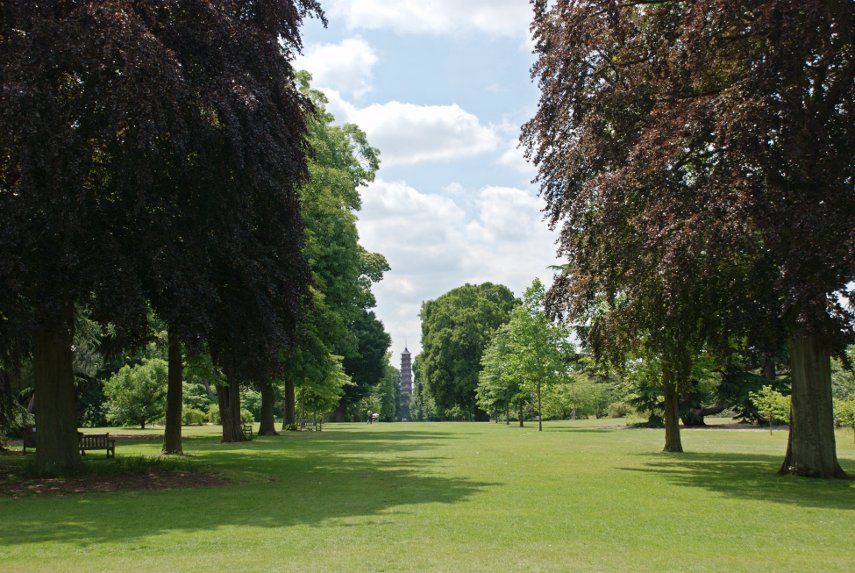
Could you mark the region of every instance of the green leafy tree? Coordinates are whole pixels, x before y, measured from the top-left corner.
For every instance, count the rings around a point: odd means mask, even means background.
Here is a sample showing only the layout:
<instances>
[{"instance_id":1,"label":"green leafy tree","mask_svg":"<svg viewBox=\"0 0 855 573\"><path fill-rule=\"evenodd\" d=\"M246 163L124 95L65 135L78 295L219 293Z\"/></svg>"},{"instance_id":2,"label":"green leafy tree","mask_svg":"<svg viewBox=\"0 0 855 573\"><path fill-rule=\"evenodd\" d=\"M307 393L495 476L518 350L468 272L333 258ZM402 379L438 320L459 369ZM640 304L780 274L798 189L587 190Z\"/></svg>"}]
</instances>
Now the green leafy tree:
<instances>
[{"instance_id":1,"label":"green leafy tree","mask_svg":"<svg viewBox=\"0 0 855 573\"><path fill-rule=\"evenodd\" d=\"M370 394L373 388L383 380L386 374L387 362L387 353L391 343L391 338L384 328L383 324L372 311L363 310L358 318L351 327L356 336L357 342L357 349L356 354L344 357L344 369L351 377L354 385L346 387L337 411L337 419L341 419L341 414L349 405Z\"/></svg>"},{"instance_id":2,"label":"green leafy tree","mask_svg":"<svg viewBox=\"0 0 855 573\"><path fill-rule=\"evenodd\" d=\"M509 321L493 341L497 352L485 353L487 360L482 362L486 378L490 381L495 376L499 382L510 381L510 385L517 384L520 392L533 395L538 413L538 427L542 432L542 387L554 385L568 380L570 366L575 356L575 351L570 343L568 330L560 324L552 324L547 318L543 309L545 288L537 278L524 294L522 303L512 310ZM490 384L490 388L495 388L496 384Z\"/></svg>"},{"instance_id":3,"label":"green leafy tree","mask_svg":"<svg viewBox=\"0 0 855 573\"><path fill-rule=\"evenodd\" d=\"M770 386L766 385L758 392L750 392L750 399L758 411L765 419L769 423L770 435L773 431L773 422L778 421L788 424L790 417L790 412L791 406L789 397L782 394Z\"/></svg>"},{"instance_id":4,"label":"green leafy tree","mask_svg":"<svg viewBox=\"0 0 855 573\"><path fill-rule=\"evenodd\" d=\"M457 404L469 415L481 420L489 419L486 412L477 407L475 394L480 370L482 354L498 328L510 319L510 314L516 302L512 293L507 287L487 282L479 285L468 284L454 289L434 300L424 302L421 309L422 331L422 351L419 358L422 381L441 410L446 410Z\"/></svg>"},{"instance_id":5,"label":"green leafy tree","mask_svg":"<svg viewBox=\"0 0 855 573\"><path fill-rule=\"evenodd\" d=\"M326 413L335 409L345 388L352 383L351 379L344 370L341 356L330 355L323 376L310 378L303 384L298 387L296 395L297 402L300 406L301 418L306 419L307 413L316 418L322 417Z\"/></svg>"},{"instance_id":6,"label":"green leafy tree","mask_svg":"<svg viewBox=\"0 0 855 573\"><path fill-rule=\"evenodd\" d=\"M622 399L638 411L648 415L647 427L663 427L667 407L665 399L666 389L663 385L665 374L663 370L666 366L658 353L651 352L644 344L628 356L624 364L618 368L621 379ZM690 368L677 400L678 416L685 426L702 426L704 416L719 412L731 404L708 407L706 406L721 399L717 392L721 379L717 364L702 353L690 357Z\"/></svg>"},{"instance_id":7,"label":"green leafy tree","mask_svg":"<svg viewBox=\"0 0 855 573\"><path fill-rule=\"evenodd\" d=\"M855 398L855 371L853 371L853 364L855 364L855 345L850 345L840 359L832 359L831 370L833 398L837 400L845 400Z\"/></svg>"},{"instance_id":8,"label":"green leafy tree","mask_svg":"<svg viewBox=\"0 0 855 573\"><path fill-rule=\"evenodd\" d=\"M353 404L349 410L351 417L355 420L368 420L369 413L379 413L382 406L379 397L373 394L369 394Z\"/></svg>"},{"instance_id":9,"label":"green leafy tree","mask_svg":"<svg viewBox=\"0 0 855 573\"><path fill-rule=\"evenodd\" d=\"M410 416L413 421L432 421L440 418L435 402L430 394L429 389L423 382L423 378L421 372L421 361L418 355L413 360L413 388L410 403Z\"/></svg>"},{"instance_id":10,"label":"green leafy tree","mask_svg":"<svg viewBox=\"0 0 855 573\"><path fill-rule=\"evenodd\" d=\"M478 385L476 389L476 399L478 406L487 412L492 412L498 422L498 412L504 412L506 423L510 424L510 411L514 408L518 413L518 419L520 427L524 426L524 407L531 402L531 395L526 390L512 369L509 357L512 351L512 343L510 326L506 323L498 328L482 356Z\"/></svg>"},{"instance_id":11,"label":"green leafy tree","mask_svg":"<svg viewBox=\"0 0 855 573\"><path fill-rule=\"evenodd\" d=\"M359 189L372 181L379 166L379 150L370 146L364 133L354 124L335 125L333 116L325 108L328 99L321 92L310 88L310 76L302 71L298 76L302 92L313 104L314 109L309 122L309 142L312 152L309 162L309 178L300 190L305 231L305 254L311 269L313 285L313 308L298 344L300 350L287 357L287 361L309 361L319 365L330 362L332 356L340 356L352 383L343 386L336 418L342 420L347 407L367 394L382 378L386 351L390 342L382 331L382 326L368 309L376 305L370 286L380 280L389 267L383 255L368 252L360 245L356 222L361 203ZM285 378L286 410L290 411L291 393L302 383L316 384L322 381L306 378L296 381ZM294 366L306 372L323 371L324 367Z\"/></svg>"},{"instance_id":12,"label":"green leafy tree","mask_svg":"<svg viewBox=\"0 0 855 573\"><path fill-rule=\"evenodd\" d=\"M580 417L603 417L608 414L608 408L613 398L611 388L605 383L599 382L593 377L586 374L577 373L569 377L568 381L560 382L545 388L543 395L543 406L544 416L548 419L569 419L575 416Z\"/></svg>"},{"instance_id":13,"label":"green leafy tree","mask_svg":"<svg viewBox=\"0 0 855 573\"><path fill-rule=\"evenodd\" d=\"M254 388L248 386L241 389L240 397L242 408L248 411L252 414L253 421L259 420L261 416L261 392Z\"/></svg>"},{"instance_id":14,"label":"green leafy tree","mask_svg":"<svg viewBox=\"0 0 855 573\"><path fill-rule=\"evenodd\" d=\"M835 414L835 418L838 426L850 428L853 432L853 439L855 439L855 397L851 397L847 399L835 399L834 404Z\"/></svg>"},{"instance_id":15,"label":"green leafy tree","mask_svg":"<svg viewBox=\"0 0 855 573\"><path fill-rule=\"evenodd\" d=\"M852 151L855 141L851 110L855 89L853 76L855 13L849 0L787 2L727 0L714 3L575 1L535 1L534 33L537 59L532 71L541 91L538 112L523 128L522 141L538 169L537 177L552 225L561 224L560 253L569 260L551 290L550 307L584 329L586 341L598 357L612 355L616 364L642 345L660 360L665 403L666 450L679 452L679 396L686 390L694 358L705 346L724 347L731 336L747 337L755 347L771 354L787 342L791 364L793 413L788 451L780 471L831 478L844 476L836 457L831 409L829 356L853 338L853 311L842 303L853 278L852 222L855 218Z\"/></svg>"},{"instance_id":16,"label":"green leafy tree","mask_svg":"<svg viewBox=\"0 0 855 573\"><path fill-rule=\"evenodd\" d=\"M387 361L386 371L382 380L374 389L371 394L378 399L380 405L378 411L382 420L391 422L398 420L398 407L400 396L399 385L400 377L400 373L398 369L392 366Z\"/></svg>"},{"instance_id":17,"label":"green leafy tree","mask_svg":"<svg viewBox=\"0 0 855 573\"><path fill-rule=\"evenodd\" d=\"M510 409L519 410L519 421L521 428L524 424L523 409L524 405L528 398L523 390L519 380L513 376L505 358L510 352L510 332L507 324L503 324L497 330L481 357L481 370L478 374L478 385L475 389L475 399L478 407L487 412L491 412L498 422L500 412L505 414L505 422L510 424Z\"/></svg>"},{"instance_id":18,"label":"green leafy tree","mask_svg":"<svg viewBox=\"0 0 855 573\"><path fill-rule=\"evenodd\" d=\"M209 353L203 351L187 358L184 367L184 373L183 402L185 406L205 411L209 411L211 404L217 404L216 387L226 383L223 373L214 363Z\"/></svg>"},{"instance_id":19,"label":"green leafy tree","mask_svg":"<svg viewBox=\"0 0 855 573\"><path fill-rule=\"evenodd\" d=\"M104 383L104 393L107 399L106 406L107 418L112 422L124 425L137 424L144 429L146 422L160 418L164 415L167 386L167 363L163 360L154 358L143 360L140 364L133 366L125 365Z\"/></svg>"},{"instance_id":20,"label":"green leafy tree","mask_svg":"<svg viewBox=\"0 0 855 573\"><path fill-rule=\"evenodd\" d=\"M349 376L343 372L342 357L330 353L329 349L317 331L317 322L309 318L299 344L289 355L284 368L285 386L283 421L282 429L297 430L297 393L302 392L303 401L308 395L312 408L318 407L322 401L330 399L330 394L335 394L336 403L340 399L345 387L352 383ZM267 410L268 406L263 405L263 410ZM320 308L316 303L315 309ZM340 377L343 373L345 378Z\"/></svg>"}]
</instances>

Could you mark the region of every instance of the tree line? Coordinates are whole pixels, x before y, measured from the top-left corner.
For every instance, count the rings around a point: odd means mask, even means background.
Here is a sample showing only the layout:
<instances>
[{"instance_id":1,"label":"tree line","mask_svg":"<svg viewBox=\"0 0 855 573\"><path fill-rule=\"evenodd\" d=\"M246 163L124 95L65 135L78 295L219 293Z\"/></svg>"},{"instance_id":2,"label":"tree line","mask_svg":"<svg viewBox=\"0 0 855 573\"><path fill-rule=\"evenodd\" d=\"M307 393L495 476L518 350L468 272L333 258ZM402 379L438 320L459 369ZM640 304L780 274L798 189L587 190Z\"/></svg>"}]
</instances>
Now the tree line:
<instances>
[{"instance_id":1,"label":"tree line","mask_svg":"<svg viewBox=\"0 0 855 573\"><path fill-rule=\"evenodd\" d=\"M4 423L14 414L13 390L31 378L38 440L36 463L44 467L73 468L80 464L76 435L81 375L117 371L123 357L162 372L153 358L164 361L167 373L164 453L180 453L184 368L203 362L219 379L212 387L225 441L241 441L241 393L251 386L260 394L261 433L272 433L276 386L284 384L284 421L293 423L296 388L310 408L338 410L340 418L384 378L389 337L372 311L370 287L389 268L382 255L367 252L359 245L355 227L359 187L374 178L379 156L356 126L334 126L323 99L291 65L301 46L299 28L306 17L326 19L316 0L250 0L238 2L30 2L10 0L0 10L0 368ZM142 350L157 332L163 333L158 357L147 357Z\"/></svg>"},{"instance_id":2,"label":"tree line","mask_svg":"<svg viewBox=\"0 0 855 573\"><path fill-rule=\"evenodd\" d=\"M518 299L506 286L489 283L461 286L422 304L422 350L414 362L415 380L410 408L411 418L417 421L468 421L473 420L516 421L523 427L526 420L536 419L541 430L543 420L563 420L594 417L626 418L626 424L664 429L666 401L664 365L656 354L629 352L618 362L599 358L576 329L549 317L545 287L537 278ZM723 358L710 346L692 356L692 369L686 385L678 394L678 418L684 427L703 427L707 416L726 416L743 423L776 425L790 423L791 371L785 346L773 359L761 354L745 340L732 340L728 355ZM855 345L850 345L842 355L831 359L834 426L855 429L855 374L850 366L855 357Z\"/></svg>"}]
</instances>

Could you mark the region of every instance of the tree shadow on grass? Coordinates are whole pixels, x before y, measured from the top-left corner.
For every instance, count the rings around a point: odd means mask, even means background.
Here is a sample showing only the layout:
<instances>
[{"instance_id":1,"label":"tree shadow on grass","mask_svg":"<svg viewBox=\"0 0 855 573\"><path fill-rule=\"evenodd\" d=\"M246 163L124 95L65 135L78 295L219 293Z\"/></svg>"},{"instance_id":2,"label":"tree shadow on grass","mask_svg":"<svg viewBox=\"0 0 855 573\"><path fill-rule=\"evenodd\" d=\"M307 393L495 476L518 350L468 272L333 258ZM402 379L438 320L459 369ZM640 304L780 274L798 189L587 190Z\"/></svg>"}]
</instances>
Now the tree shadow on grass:
<instances>
[{"instance_id":1,"label":"tree shadow on grass","mask_svg":"<svg viewBox=\"0 0 855 573\"><path fill-rule=\"evenodd\" d=\"M283 448L293 452L313 451L326 455L351 455L359 453L403 453L413 451L418 451L441 446L445 441L461 439L459 436L435 433L407 432L364 433L356 432L283 432L276 436L259 436L252 441L235 444L217 444L214 448L237 448L251 450L255 448L279 450ZM193 449L197 449L197 444L193 443Z\"/></svg>"},{"instance_id":2,"label":"tree shadow on grass","mask_svg":"<svg viewBox=\"0 0 855 573\"><path fill-rule=\"evenodd\" d=\"M601 434L611 433L623 429L619 426L607 427L554 427L544 426L544 432L558 432L581 433L603 433Z\"/></svg>"},{"instance_id":3,"label":"tree shadow on grass","mask_svg":"<svg viewBox=\"0 0 855 573\"><path fill-rule=\"evenodd\" d=\"M718 453L693 453L671 454L663 453L644 463L641 468L619 468L625 471L660 475L676 486L700 488L734 497L768 501L776 503L809 507L855 511L855 480L828 480L776 475L782 463L781 457L760 454Z\"/></svg>"},{"instance_id":4,"label":"tree shadow on grass","mask_svg":"<svg viewBox=\"0 0 855 573\"><path fill-rule=\"evenodd\" d=\"M193 461L230 475L245 479L245 483L224 487L167 490L155 492L129 491L44 498L35 497L0 503L0 537L5 545L22 545L51 541L77 544L83 547L105 542L134 543L148 536L174 531L189 532L211 531L230 526L283 528L298 525L318 527L382 519L416 504L455 504L494 484L445 476L440 473L444 459L431 455L435 437L391 435L396 439L378 439L359 433L353 439L333 440L319 434L308 439L290 440L273 437L244 444L218 444L214 440L194 446ZM222 446L232 446L233 450L223 451Z\"/></svg>"}]
</instances>

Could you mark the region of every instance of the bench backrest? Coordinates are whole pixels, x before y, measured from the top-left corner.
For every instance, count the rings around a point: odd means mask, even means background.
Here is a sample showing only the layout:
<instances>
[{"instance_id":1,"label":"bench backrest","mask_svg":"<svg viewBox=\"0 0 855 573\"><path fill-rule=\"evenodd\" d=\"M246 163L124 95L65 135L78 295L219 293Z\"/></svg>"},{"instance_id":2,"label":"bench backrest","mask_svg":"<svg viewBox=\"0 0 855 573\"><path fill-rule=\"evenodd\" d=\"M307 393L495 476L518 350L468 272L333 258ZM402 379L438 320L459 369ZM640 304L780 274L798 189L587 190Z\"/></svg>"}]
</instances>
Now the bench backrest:
<instances>
[{"instance_id":1,"label":"bench backrest","mask_svg":"<svg viewBox=\"0 0 855 573\"><path fill-rule=\"evenodd\" d=\"M80 447L99 448L107 448L110 442L109 433L104 434L84 434L80 436Z\"/></svg>"}]
</instances>

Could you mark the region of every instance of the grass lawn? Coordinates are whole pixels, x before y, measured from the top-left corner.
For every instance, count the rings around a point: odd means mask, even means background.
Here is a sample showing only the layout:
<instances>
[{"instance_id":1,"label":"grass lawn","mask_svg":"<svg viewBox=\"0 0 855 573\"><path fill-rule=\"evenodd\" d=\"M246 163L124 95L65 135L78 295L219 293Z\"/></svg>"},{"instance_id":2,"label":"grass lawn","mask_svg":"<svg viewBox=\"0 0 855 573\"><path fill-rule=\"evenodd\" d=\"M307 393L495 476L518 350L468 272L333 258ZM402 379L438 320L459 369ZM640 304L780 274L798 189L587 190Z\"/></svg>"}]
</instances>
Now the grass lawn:
<instances>
[{"instance_id":1,"label":"grass lawn","mask_svg":"<svg viewBox=\"0 0 855 573\"><path fill-rule=\"evenodd\" d=\"M614 420L547 423L544 430L482 423L328 424L322 433L302 432L237 444L219 444L215 428L189 429L185 449L195 463L241 479L242 483L225 487L0 498L0 570L12 572L141 571L515 571L855 571L855 481L826 481L776 476L786 445L786 431L684 430L686 455L662 454L663 431L613 427ZM855 476L855 449L851 433L838 433L838 453L845 470ZM160 442L143 440L117 445L118 456L158 454ZM0 463L21 463L22 456L9 456Z\"/></svg>"}]
</instances>

